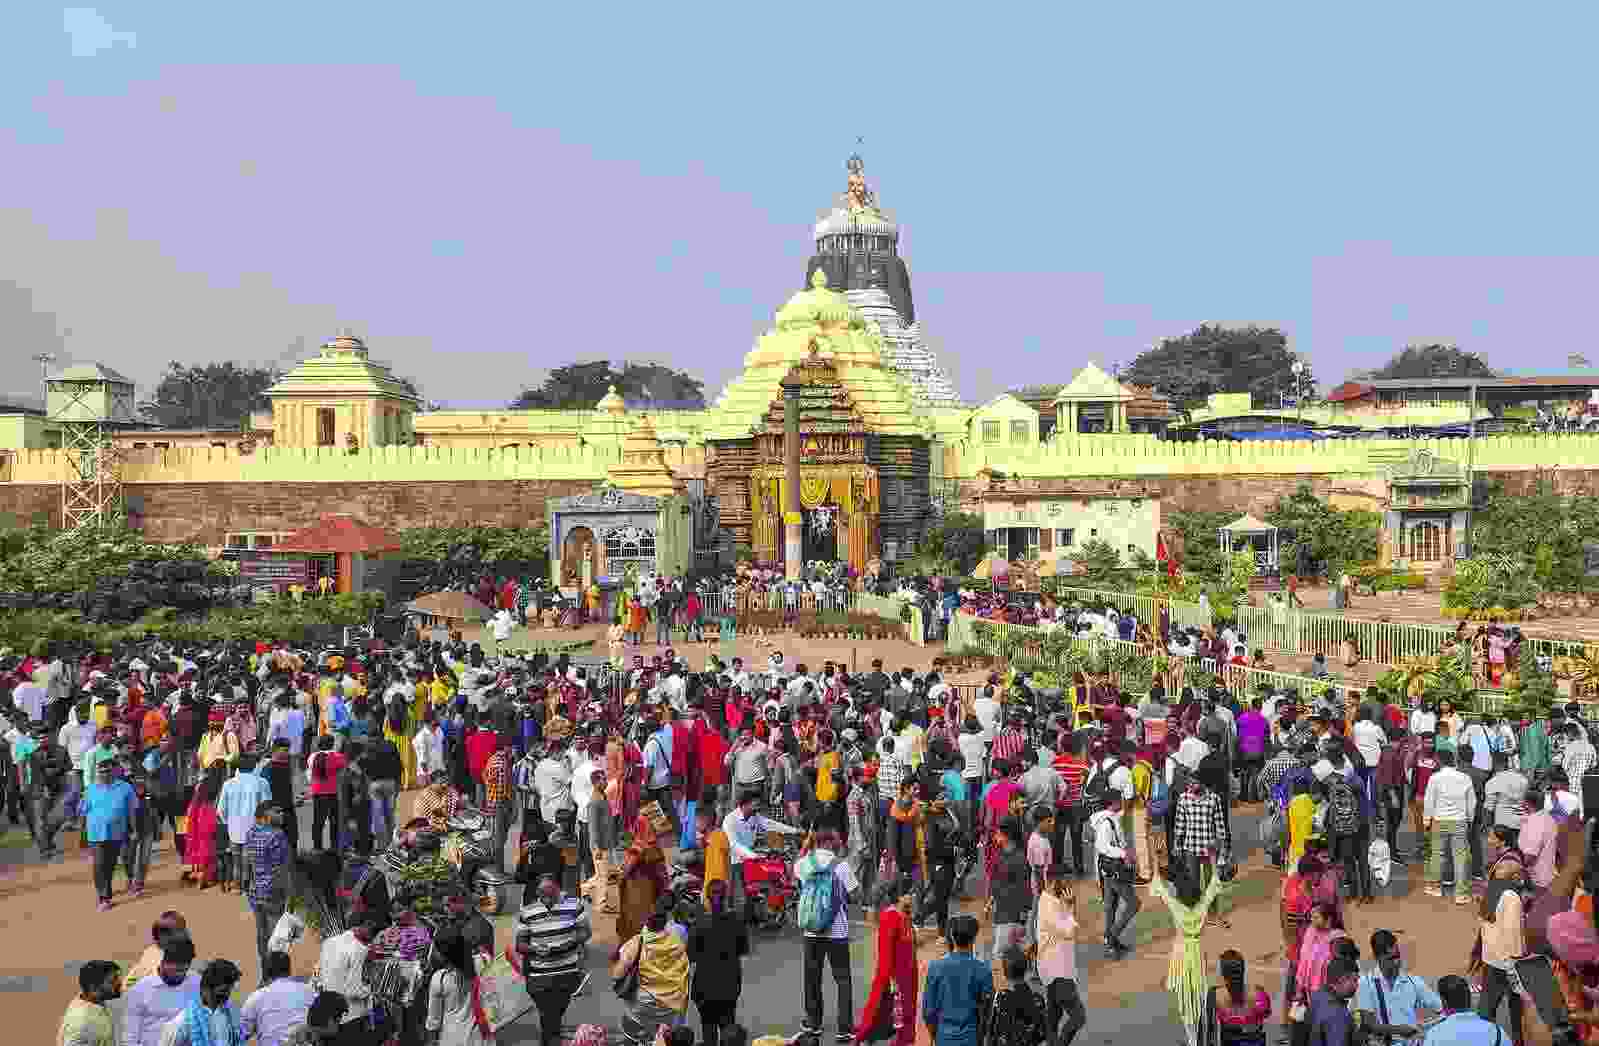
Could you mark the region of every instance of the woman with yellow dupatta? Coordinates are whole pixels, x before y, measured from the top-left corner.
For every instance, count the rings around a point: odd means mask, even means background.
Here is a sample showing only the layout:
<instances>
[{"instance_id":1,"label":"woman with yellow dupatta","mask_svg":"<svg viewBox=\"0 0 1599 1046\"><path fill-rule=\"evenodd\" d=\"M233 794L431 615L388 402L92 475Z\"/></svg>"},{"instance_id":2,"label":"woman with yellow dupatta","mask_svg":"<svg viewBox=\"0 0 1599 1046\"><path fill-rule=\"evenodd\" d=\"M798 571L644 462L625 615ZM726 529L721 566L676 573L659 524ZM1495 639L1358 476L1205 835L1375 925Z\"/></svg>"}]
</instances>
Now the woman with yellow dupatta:
<instances>
[{"instance_id":1,"label":"woman with yellow dupatta","mask_svg":"<svg viewBox=\"0 0 1599 1046\"><path fill-rule=\"evenodd\" d=\"M892 863L884 876L880 869L879 881L889 881L898 876L915 877L922 883L927 882L923 823L925 819L921 802L915 796L915 782L908 780L901 782L895 801L891 806L884 860Z\"/></svg>"},{"instance_id":2,"label":"woman with yellow dupatta","mask_svg":"<svg viewBox=\"0 0 1599 1046\"><path fill-rule=\"evenodd\" d=\"M1156 878L1152 884L1150 894L1166 903L1178 933L1174 941L1168 969L1167 987L1174 997L1190 1046L1197 1044L1199 1027L1204 1017L1208 980L1205 964L1202 935L1209 909L1227 885L1218 874L1204 888L1180 866L1172 869L1172 879Z\"/></svg>"}]
</instances>

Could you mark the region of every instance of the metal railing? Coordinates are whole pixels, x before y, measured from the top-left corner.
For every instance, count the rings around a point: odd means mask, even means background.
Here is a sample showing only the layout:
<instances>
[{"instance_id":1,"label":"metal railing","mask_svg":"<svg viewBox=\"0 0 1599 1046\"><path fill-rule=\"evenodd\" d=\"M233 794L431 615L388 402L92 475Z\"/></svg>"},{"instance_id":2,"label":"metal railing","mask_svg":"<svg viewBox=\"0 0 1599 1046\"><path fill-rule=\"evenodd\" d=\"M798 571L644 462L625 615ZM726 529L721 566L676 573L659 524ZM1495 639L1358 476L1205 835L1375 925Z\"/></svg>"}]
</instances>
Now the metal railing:
<instances>
[{"instance_id":1,"label":"metal railing","mask_svg":"<svg viewBox=\"0 0 1599 1046\"><path fill-rule=\"evenodd\" d=\"M1238 620L1252 645L1283 653L1320 653L1329 657L1336 656L1344 639L1353 637L1363 659L1390 666L1399 664L1402 660L1436 655L1455 642L1455 629L1446 626L1404 622L1385 622L1295 608L1238 606ZM1212 622L1195 602L1139 594L1060 586L1055 589L1056 596L1104 604L1132 612L1143 622L1155 622L1159 603L1169 606L1173 627L1208 627ZM1552 657L1579 653L1590 643L1584 640L1523 636L1523 653Z\"/></svg>"}]
</instances>

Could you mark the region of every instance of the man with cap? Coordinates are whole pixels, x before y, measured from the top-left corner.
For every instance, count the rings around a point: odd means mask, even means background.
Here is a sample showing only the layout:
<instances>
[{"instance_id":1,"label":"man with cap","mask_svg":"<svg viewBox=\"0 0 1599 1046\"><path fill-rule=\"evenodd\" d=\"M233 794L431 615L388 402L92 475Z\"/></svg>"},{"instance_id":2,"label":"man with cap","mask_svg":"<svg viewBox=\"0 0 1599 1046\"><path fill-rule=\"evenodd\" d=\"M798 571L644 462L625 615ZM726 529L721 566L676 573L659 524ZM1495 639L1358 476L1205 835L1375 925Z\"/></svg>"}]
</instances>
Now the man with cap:
<instances>
[{"instance_id":1,"label":"man with cap","mask_svg":"<svg viewBox=\"0 0 1599 1046\"><path fill-rule=\"evenodd\" d=\"M18 760L33 839L43 858L55 856L55 836L73 811L67 808L68 777L72 770L67 752L52 736L48 726L42 721L31 723L29 744L17 746L14 751L26 752Z\"/></svg>"}]
</instances>

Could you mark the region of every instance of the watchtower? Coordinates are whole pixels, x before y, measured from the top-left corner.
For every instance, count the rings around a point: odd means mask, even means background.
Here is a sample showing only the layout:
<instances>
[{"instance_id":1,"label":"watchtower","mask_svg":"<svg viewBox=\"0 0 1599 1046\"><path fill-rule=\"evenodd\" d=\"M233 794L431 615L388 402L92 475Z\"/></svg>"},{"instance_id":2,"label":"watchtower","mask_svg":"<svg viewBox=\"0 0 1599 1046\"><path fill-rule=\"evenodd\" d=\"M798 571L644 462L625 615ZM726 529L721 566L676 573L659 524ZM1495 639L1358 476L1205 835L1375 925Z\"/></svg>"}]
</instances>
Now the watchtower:
<instances>
[{"instance_id":1,"label":"watchtower","mask_svg":"<svg viewBox=\"0 0 1599 1046\"><path fill-rule=\"evenodd\" d=\"M137 422L133 381L99 363L73 365L46 380L48 419L59 427L71 470L62 485L62 526L68 530L109 525L124 519L120 463L111 433Z\"/></svg>"}]
</instances>

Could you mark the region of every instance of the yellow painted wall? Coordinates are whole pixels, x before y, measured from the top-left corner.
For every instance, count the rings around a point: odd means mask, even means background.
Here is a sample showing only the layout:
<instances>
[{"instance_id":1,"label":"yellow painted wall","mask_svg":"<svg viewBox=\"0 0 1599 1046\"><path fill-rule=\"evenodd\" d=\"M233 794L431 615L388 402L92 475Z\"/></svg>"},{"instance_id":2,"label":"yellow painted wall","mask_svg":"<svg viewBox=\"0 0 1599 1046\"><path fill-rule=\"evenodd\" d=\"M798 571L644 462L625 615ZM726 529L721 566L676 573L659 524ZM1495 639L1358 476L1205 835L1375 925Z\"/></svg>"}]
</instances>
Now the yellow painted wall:
<instances>
[{"instance_id":1,"label":"yellow painted wall","mask_svg":"<svg viewBox=\"0 0 1599 1046\"><path fill-rule=\"evenodd\" d=\"M1361 440L1174 443L1146 435L1062 437L1032 447L982 447L963 441L945 445L938 474L953 479L973 478L985 466L1022 478L1195 475L1377 475L1415 449L1426 449L1440 457L1465 463L1467 440ZM353 456L343 448L260 447L244 456L232 445L226 448L125 449L122 479L127 483L419 481L556 478L602 480L621 459L620 446L486 448L439 446L364 447ZM1599 436L1518 435L1485 437L1475 440L1475 466L1482 470L1511 471L1540 468L1599 469ZM65 451L23 449L10 452L10 483L61 483L71 467ZM704 446L663 446L666 463L681 477L704 476Z\"/></svg>"}]
</instances>

